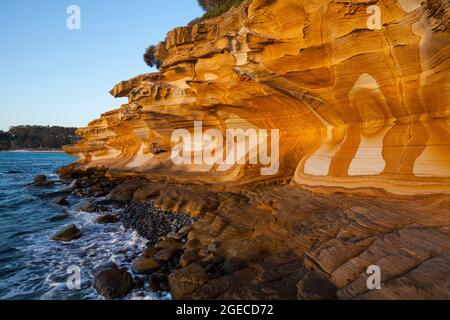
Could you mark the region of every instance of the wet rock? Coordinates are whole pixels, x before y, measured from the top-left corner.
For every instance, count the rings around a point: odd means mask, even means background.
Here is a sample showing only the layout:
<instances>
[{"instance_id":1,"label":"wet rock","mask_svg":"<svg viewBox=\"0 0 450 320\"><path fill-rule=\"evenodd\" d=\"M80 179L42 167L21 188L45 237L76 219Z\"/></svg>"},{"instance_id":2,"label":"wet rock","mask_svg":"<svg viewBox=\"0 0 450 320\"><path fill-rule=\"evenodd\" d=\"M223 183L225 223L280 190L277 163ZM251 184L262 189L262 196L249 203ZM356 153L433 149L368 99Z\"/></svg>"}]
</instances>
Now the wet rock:
<instances>
[{"instance_id":1,"label":"wet rock","mask_svg":"<svg viewBox=\"0 0 450 320\"><path fill-rule=\"evenodd\" d=\"M208 278L207 274L202 267L197 264L191 264L185 268L178 270L176 270L169 275L168 280L168 286L172 295L176 299L188 299L192 293L198 289L207 282Z\"/></svg>"},{"instance_id":2,"label":"wet rock","mask_svg":"<svg viewBox=\"0 0 450 320\"><path fill-rule=\"evenodd\" d=\"M188 233L192 231L192 227L191 225L187 225L185 226L181 228L180 227L179 233L182 234L182 235L187 237Z\"/></svg>"},{"instance_id":3,"label":"wet rock","mask_svg":"<svg viewBox=\"0 0 450 320\"><path fill-rule=\"evenodd\" d=\"M39 198L46 199L53 199L53 200L60 197L64 197L71 194L71 191L69 190L60 190L58 191L41 193L37 195Z\"/></svg>"},{"instance_id":4,"label":"wet rock","mask_svg":"<svg viewBox=\"0 0 450 320\"><path fill-rule=\"evenodd\" d=\"M227 256L225 260L223 265L223 269L226 274L230 274L237 271L242 269L248 266L248 262L243 259L235 256Z\"/></svg>"},{"instance_id":5,"label":"wet rock","mask_svg":"<svg viewBox=\"0 0 450 320\"><path fill-rule=\"evenodd\" d=\"M201 258L198 253L198 250L194 249L189 249L184 252L180 260L180 264L182 267L186 267L187 266L193 262L197 261Z\"/></svg>"},{"instance_id":6,"label":"wet rock","mask_svg":"<svg viewBox=\"0 0 450 320\"><path fill-rule=\"evenodd\" d=\"M96 220L97 223L100 224L108 224L117 222L117 218L113 215L109 215L109 214L107 215L99 216Z\"/></svg>"},{"instance_id":7,"label":"wet rock","mask_svg":"<svg viewBox=\"0 0 450 320\"><path fill-rule=\"evenodd\" d=\"M66 198L64 197L60 197L56 198L53 202L54 203L61 206L69 206L70 204Z\"/></svg>"},{"instance_id":8,"label":"wet rock","mask_svg":"<svg viewBox=\"0 0 450 320\"><path fill-rule=\"evenodd\" d=\"M69 189L73 189L77 188L77 187L79 183L80 182L76 179L72 180L72 181L67 188Z\"/></svg>"},{"instance_id":9,"label":"wet rock","mask_svg":"<svg viewBox=\"0 0 450 320\"><path fill-rule=\"evenodd\" d=\"M168 233L166 237L171 238L178 240L182 239L181 238L181 237L178 233L171 231L173 232Z\"/></svg>"},{"instance_id":10,"label":"wet rock","mask_svg":"<svg viewBox=\"0 0 450 320\"><path fill-rule=\"evenodd\" d=\"M98 205L98 210L100 213L104 213L109 212L111 211L109 207L105 205Z\"/></svg>"},{"instance_id":11,"label":"wet rock","mask_svg":"<svg viewBox=\"0 0 450 320\"><path fill-rule=\"evenodd\" d=\"M63 213L61 214L55 215L47 219L50 222L57 222L65 219L69 217L69 213L65 212L67 213Z\"/></svg>"},{"instance_id":12,"label":"wet rock","mask_svg":"<svg viewBox=\"0 0 450 320\"><path fill-rule=\"evenodd\" d=\"M94 282L94 286L97 292L108 299L112 299L121 298L125 297L132 289L134 285L133 280L131 274L124 269L117 269L117 267L113 267L106 270L104 270L96 274Z\"/></svg>"},{"instance_id":13,"label":"wet rock","mask_svg":"<svg viewBox=\"0 0 450 320\"><path fill-rule=\"evenodd\" d=\"M86 192L89 194L94 194L99 193L104 194L105 192L103 188L100 183L97 183L91 186L86 188Z\"/></svg>"},{"instance_id":14,"label":"wet rock","mask_svg":"<svg viewBox=\"0 0 450 320\"><path fill-rule=\"evenodd\" d=\"M163 184L155 183L150 183L142 186L135 191L133 195L133 199L139 201L145 201L150 200L158 196L159 196L160 191L164 185Z\"/></svg>"},{"instance_id":15,"label":"wet rock","mask_svg":"<svg viewBox=\"0 0 450 320\"><path fill-rule=\"evenodd\" d=\"M214 274L218 270L217 266L213 263L208 263L210 264L207 264L204 268L205 271L209 274Z\"/></svg>"},{"instance_id":16,"label":"wet rock","mask_svg":"<svg viewBox=\"0 0 450 320\"><path fill-rule=\"evenodd\" d=\"M109 200L121 202L128 202L133 198L133 194L135 193L137 189L148 183L144 180L139 180L136 179L132 180L126 181L120 184L115 188L113 190L108 197Z\"/></svg>"},{"instance_id":17,"label":"wet rock","mask_svg":"<svg viewBox=\"0 0 450 320\"><path fill-rule=\"evenodd\" d=\"M101 191L97 191L99 192L94 192L92 195L92 196L97 198L102 197L103 197L108 193Z\"/></svg>"},{"instance_id":18,"label":"wet rock","mask_svg":"<svg viewBox=\"0 0 450 320\"><path fill-rule=\"evenodd\" d=\"M215 242L211 243L210 243L207 248L208 252L213 253L215 253L216 252L218 248L218 244Z\"/></svg>"},{"instance_id":19,"label":"wet rock","mask_svg":"<svg viewBox=\"0 0 450 320\"><path fill-rule=\"evenodd\" d=\"M71 224L60 231L53 235L51 239L57 241L71 241L71 240L79 238L81 236L81 232L79 228L75 225Z\"/></svg>"},{"instance_id":20,"label":"wet rock","mask_svg":"<svg viewBox=\"0 0 450 320\"><path fill-rule=\"evenodd\" d=\"M167 282L161 281L160 284L160 291L169 291L169 288Z\"/></svg>"},{"instance_id":21,"label":"wet rock","mask_svg":"<svg viewBox=\"0 0 450 320\"><path fill-rule=\"evenodd\" d=\"M37 176L36 176L32 185L38 187L44 187L53 186L54 184L54 182L53 181L49 181L45 175L39 175Z\"/></svg>"},{"instance_id":22,"label":"wet rock","mask_svg":"<svg viewBox=\"0 0 450 320\"><path fill-rule=\"evenodd\" d=\"M157 251L155 248L151 247L146 247L148 248L145 248L142 254L143 257L147 258L151 258Z\"/></svg>"},{"instance_id":23,"label":"wet rock","mask_svg":"<svg viewBox=\"0 0 450 320\"><path fill-rule=\"evenodd\" d=\"M139 289L144 287L144 280L140 277L134 277L134 287Z\"/></svg>"},{"instance_id":24,"label":"wet rock","mask_svg":"<svg viewBox=\"0 0 450 320\"><path fill-rule=\"evenodd\" d=\"M94 274L97 274L103 271L115 268L117 269L117 265L113 262L112 261L108 261L106 262L101 264L94 269Z\"/></svg>"},{"instance_id":25,"label":"wet rock","mask_svg":"<svg viewBox=\"0 0 450 320\"><path fill-rule=\"evenodd\" d=\"M298 296L299 299L310 300L335 300L337 290L333 283L324 275L314 270L310 270L301 281L297 284Z\"/></svg>"},{"instance_id":26,"label":"wet rock","mask_svg":"<svg viewBox=\"0 0 450 320\"><path fill-rule=\"evenodd\" d=\"M149 274L156 271L160 268L160 266L156 260L148 258L137 258L139 259L135 259L131 265L131 267L134 273L139 274Z\"/></svg>"},{"instance_id":27,"label":"wet rock","mask_svg":"<svg viewBox=\"0 0 450 320\"><path fill-rule=\"evenodd\" d=\"M173 258L179 250L179 248L175 247L171 248L162 249L153 255L153 259L160 262L166 262Z\"/></svg>"},{"instance_id":28,"label":"wet rock","mask_svg":"<svg viewBox=\"0 0 450 320\"><path fill-rule=\"evenodd\" d=\"M167 238L157 243L155 246L156 249L178 249L182 247L182 245L178 240L171 238Z\"/></svg>"},{"instance_id":29,"label":"wet rock","mask_svg":"<svg viewBox=\"0 0 450 320\"><path fill-rule=\"evenodd\" d=\"M159 274L154 273L149 276L149 284L148 291L160 291L160 278Z\"/></svg>"},{"instance_id":30,"label":"wet rock","mask_svg":"<svg viewBox=\"0 0 450 320\"><path fill-rule=\"evenodd\" d=\"M98 211L98 208L96 204L90 201L86 201L78 205L76 209L83 212L89 213L93 213Z\"/></svg>"}]
</instances>

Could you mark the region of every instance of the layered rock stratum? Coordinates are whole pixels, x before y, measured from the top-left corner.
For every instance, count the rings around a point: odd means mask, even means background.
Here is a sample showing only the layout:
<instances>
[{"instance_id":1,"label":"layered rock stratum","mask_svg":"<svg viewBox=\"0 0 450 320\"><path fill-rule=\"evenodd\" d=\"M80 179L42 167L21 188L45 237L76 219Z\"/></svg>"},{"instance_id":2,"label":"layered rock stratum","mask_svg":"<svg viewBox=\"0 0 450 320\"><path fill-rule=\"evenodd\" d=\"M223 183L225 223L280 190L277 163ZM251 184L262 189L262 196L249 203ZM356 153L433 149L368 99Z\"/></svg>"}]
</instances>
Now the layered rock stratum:
<instances>
[{"instance_id":1,"label":"layered rock stratum","mask_svg":"<svg viewBox=\"0 0 450 320\"><path fill-rule=\"evenodd\" d=\"M62 170L63 174L75 176L100 173L112 181L130 186L128 199L149 200L162 209L190 213L200 219L191 226L178 269L169 276L169 287L176 298L293 298L310 299L335 297L343 299L417 298L450 299L450 126L449 109L450 3L445 0L328 1L254 0L245 2L219 17L170 31L165 41L158 45L156 56L163 63L160 72L144 74L118 84L110 91L114 97L128 97L128 103L102 116L77 132L82 139L76 144L65 148L66 152L79 158L78 162ZM185 129L194 133L194 121L202 121L202 130L219 129L225 136L227 129L279 130L279 170L273 175L261 175L261 166L244 161L225 166L218 164L175 164L171 155L176 143L171 138L175 129ZM368 290L366 269L373 264L381 268L382 290ZM224 259L217 273L210 274L203 270L217 256ZM378 9L381 23L374 29L372 23ZM268 144L267 153L275 152L274 145ZM193 142L193 153L200 147Z\"/></svg>"}]
</instances>

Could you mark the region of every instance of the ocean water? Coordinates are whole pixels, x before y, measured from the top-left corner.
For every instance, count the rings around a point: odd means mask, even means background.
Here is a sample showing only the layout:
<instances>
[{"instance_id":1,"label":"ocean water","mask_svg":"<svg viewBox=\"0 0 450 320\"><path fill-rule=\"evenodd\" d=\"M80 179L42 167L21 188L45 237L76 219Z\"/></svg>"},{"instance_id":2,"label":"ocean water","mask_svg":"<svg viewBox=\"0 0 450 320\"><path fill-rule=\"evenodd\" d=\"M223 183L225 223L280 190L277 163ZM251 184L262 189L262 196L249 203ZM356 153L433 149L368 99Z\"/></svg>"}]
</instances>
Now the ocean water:
<instances>
[{"instance_id":1,"label":"ocean water","mask_svg":"<svg viewBox=\"0 0 450 320\"><path fill-rule=\"evenodd\" d=\"M77 202L89 200L87 198L81 199L69 196L70 208L63 208L52 203L53 198L44 197L45 193L54 192L68 187L61 183L54 171L60 167L76 160L68 155L60 153L0 152L0 299L23 300L33 300L42 299L51 300L102 299L93 288L94 270L101 265L110 261L114 262L120 267L128 267L133 258L139 254L145 246L146 241L134 232L123 228L121 223L101 225L95 223L96 214L79 212L73 209ZM72 223L76 224L82 231L81 238L66 243L49 240L51 236L65 226ZM37 174L44 174L56 183L54 187L38 188L29 185ZM162 299L166 297L143 291L134 291L125 299ZM76 267L80 272L81 288L71 288L66 284ZM48 222L48 217L63 213L66 209L70 213L69 218L58 222Z\"/></svg>"}]
</instances>

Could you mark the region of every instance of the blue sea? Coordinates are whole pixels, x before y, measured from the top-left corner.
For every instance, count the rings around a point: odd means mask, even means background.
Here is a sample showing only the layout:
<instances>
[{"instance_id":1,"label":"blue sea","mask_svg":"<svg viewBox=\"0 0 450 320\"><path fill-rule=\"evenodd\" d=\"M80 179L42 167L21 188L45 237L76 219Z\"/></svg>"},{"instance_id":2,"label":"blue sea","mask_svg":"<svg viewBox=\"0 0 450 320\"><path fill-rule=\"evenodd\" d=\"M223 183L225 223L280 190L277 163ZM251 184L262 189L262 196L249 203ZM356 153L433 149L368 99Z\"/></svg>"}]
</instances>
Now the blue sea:
<instances>
[{"instance_id":1,"label":"blue sea","mask_svg":"<svg viewBox=\"0 0 450 320\"><path fill-rule=\"evenodd\" d=\"M120 267L129 266L132 259L140 253L145 246L145 239L140 238L135 232L124 229L120 222L108 225L95 224L96 215L73 210L75 203L88 200L69 196L70 208L64 208L52 203L53 198L44 195L68 187L60 182L55 170L76 160L63 153L0 152L0 299L21 300L29 300L44 299L48 300L101 299L93 287L94 272L100 265L112 261ZM50 236L72 222L82 230L82 238L67 243L52 241ZM56 182L54 187L39 188L30 186L35 176L43 174ZM143 291L131 293L126 299L162 299L154 294ZM73 288L67 285L70 276L74 275L74 265L80 272L81 288ZM52 216L63 213L66 209L70 215L68 219L57 222L50 222L46 219Z\"/></svg>"}]
</instances>

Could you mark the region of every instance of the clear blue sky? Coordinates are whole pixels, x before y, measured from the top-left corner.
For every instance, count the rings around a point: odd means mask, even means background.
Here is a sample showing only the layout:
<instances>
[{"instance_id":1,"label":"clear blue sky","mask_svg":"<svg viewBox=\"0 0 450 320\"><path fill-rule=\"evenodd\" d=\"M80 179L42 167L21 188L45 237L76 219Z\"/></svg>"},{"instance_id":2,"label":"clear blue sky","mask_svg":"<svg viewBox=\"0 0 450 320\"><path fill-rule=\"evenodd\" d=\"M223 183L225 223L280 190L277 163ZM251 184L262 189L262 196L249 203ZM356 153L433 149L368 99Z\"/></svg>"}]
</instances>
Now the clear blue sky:
<instances>
[{"instance_id":1,"label":"clear blue sky","mask_svg":"<svg viewBox=\"0 0 450 320\"><path fill-rule=\"evenodd\" d=\"M107 93L115 83L152 70L144 64L142 56L146 47L164 39L167 32L174 27L186 25L191 20L203 14L196 0L38 0L0 0L0 130L7 130L10 126L26 124L72 126L84 126L104 112L120 106L126 99L115 99ZM81 10L81 30L70 30L65 26L68 16L66 12L68 5L78 5Z\"/></svg>"}]
</instances>

